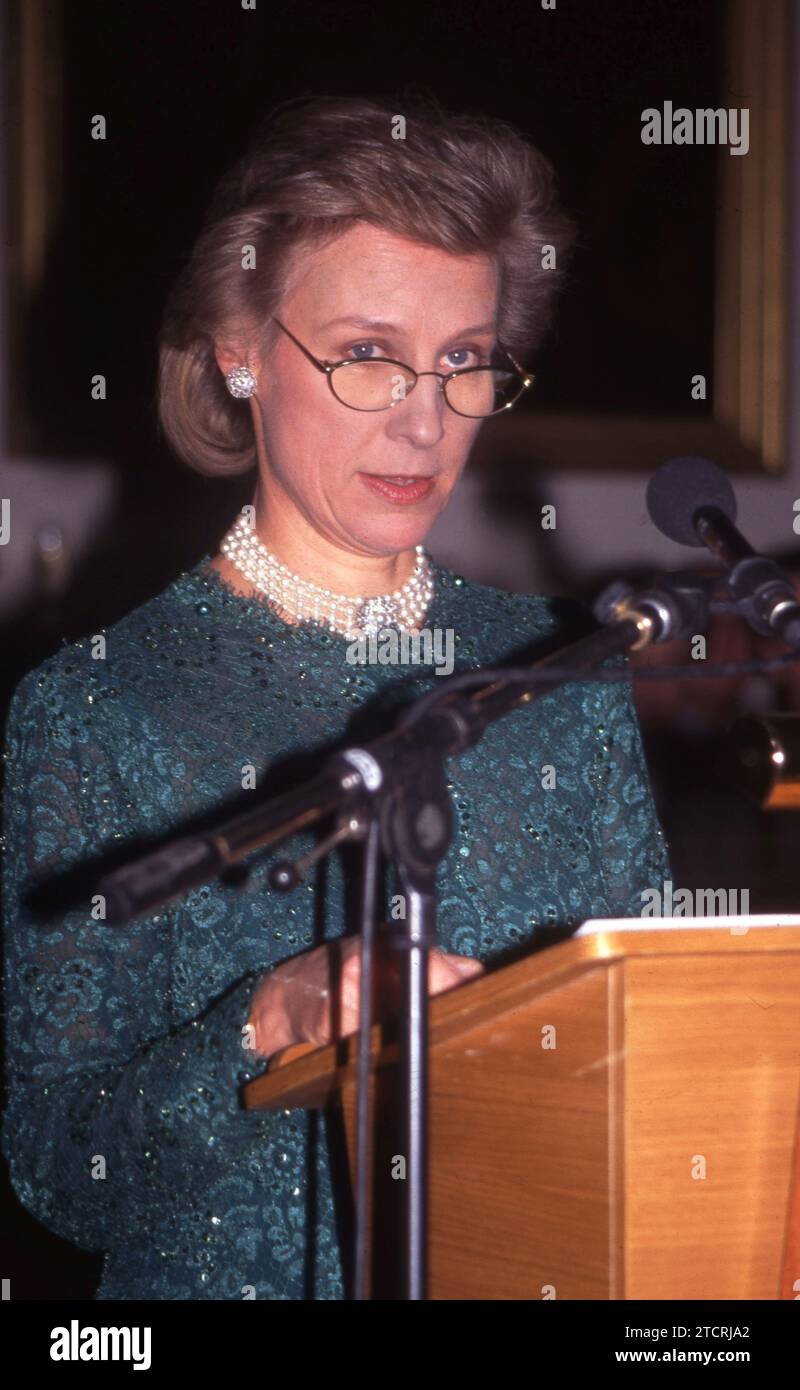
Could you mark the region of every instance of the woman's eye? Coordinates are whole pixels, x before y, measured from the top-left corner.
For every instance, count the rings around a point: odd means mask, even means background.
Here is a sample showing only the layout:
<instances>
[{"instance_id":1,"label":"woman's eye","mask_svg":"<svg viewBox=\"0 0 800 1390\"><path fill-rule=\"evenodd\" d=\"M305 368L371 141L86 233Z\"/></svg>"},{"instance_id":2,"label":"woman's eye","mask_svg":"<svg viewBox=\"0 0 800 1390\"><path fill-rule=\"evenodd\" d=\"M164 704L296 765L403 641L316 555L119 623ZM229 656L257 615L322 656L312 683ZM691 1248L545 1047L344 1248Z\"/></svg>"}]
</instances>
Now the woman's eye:
<instances>
[{"instance_id":1,"label":"woman's eye","mask_svg":"<svg viewBox=\"0 0 800 1390\"><path fill-rule=\"evenodd\" d=\"M484 357L482 353L477 350L466 348L452 349L447 353L447 357L451 359L458 359L451 362L451 370L472 366L482 365L484 361ZM472 361L468 360L471 356Z\"/></svg>"},{"instance_id":2,"label":"woman's eye","mask_svg":"<svg viewBox=\"0 0 800 1390\"><path fill-rule=\"evenodd\" d=\"M368 349L375 348L379 350L373 355L379 356L384 355L379 349L377 344L368 342L362 342L351 346L347 351L354 356L356 360L368 360L373 354L370 352L361 353L360 349Z\"/></svg>"}]
</instances>

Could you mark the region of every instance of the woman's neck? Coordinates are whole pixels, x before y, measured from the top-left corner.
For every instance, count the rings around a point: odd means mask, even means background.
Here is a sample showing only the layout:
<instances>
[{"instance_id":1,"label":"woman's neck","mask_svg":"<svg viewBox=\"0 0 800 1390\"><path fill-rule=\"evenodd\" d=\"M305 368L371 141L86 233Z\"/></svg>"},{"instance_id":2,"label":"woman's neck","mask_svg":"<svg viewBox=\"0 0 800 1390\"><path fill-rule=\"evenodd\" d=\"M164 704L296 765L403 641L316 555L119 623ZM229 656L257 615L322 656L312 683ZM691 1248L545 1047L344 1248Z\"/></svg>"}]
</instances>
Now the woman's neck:
<instances>
[{"instance_id":1,"label":"woman's neck","mask_svg":"<svg viewBox=\"0 0 800 1390\"><path fill-rule=\"evenodd\" d=\"M386 563L380 568L354 570L353 566L343 564L334 570L321 568L319 557L310 557L307 563L289 558L280 550L271 546L259 534L259 538L269 551L293 573L305 580L342 595L367 598L380 594L389 594L400 588L412 574L416 563L416 552L412 550L380 559ZM209 563L228 587L241 596L263 600L263 594L256 590L252 582L226 554L218 550ZM279 617L293 625L300 620L280 609Z\"/></svg>"}]
</instances>

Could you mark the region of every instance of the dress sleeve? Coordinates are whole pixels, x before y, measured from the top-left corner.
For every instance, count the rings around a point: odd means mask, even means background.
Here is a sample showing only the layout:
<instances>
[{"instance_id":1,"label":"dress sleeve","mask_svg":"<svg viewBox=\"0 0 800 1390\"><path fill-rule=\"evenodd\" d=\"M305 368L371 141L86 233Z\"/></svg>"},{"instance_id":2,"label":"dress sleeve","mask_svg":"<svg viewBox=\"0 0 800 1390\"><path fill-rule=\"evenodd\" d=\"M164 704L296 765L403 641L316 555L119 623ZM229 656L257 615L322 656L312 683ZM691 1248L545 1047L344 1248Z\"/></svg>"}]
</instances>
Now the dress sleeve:
<instances>
[{"instance_id":1,"label":"dress sleeve","mask_svg":"<svg viewBox=\"0 0 800 1390\"><path fill-rule=\"evenodd\" d=\"M237 1088L265 1065L253 1052L246 1022L259 973L250 973L226 988L201 1014L170 1028L170 952L178 904L120 927L97 920L91 886L71 905L43 914L27 903L29 888L84 863L95 851L106 853L136 828L134 807L112 762L93 734L90 713L73 701L52 699L52 678L41 679L34 670L17 685L7 717L4 796L3 925L6 967L5 984L7 1105L3 1118L2 1149L9 1164L11 1184L22 1204L47 1227L85 1250L106 1250L135 1232L154 1230L161 1214L191 1187L199 1188L229 1167L265 1128L265 1112L247 1111L241 1105Z\"/></svg>"},{"instance_id":2,"label":"dress sleeve","mask_svg":"<svg viewBox=\"0 0 800 1390\"><path fill-rule=\"evenodd\" d=\"M599 846L605 892L611 917L641 917L644 890L656 888L662 894L664 881L672 878L668 847L655 804L630 680L592 682L589 700L593 716L594 749L588 772L594 786L593 823L595 838ZM603 664L608 668L628 667L628 658L623 653Z\"/></svg>"}]
</instances>

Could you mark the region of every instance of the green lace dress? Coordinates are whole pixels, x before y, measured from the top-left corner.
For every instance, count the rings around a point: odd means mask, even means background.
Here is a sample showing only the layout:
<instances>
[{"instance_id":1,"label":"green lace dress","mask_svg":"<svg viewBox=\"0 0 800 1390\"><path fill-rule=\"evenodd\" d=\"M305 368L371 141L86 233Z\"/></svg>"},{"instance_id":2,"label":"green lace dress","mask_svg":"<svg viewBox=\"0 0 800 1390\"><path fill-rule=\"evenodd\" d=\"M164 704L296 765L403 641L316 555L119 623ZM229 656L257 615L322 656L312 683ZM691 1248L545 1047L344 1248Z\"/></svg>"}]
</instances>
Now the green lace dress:
<instances>
[{"instance_id":1,"label":"green lace dress","mask_svg":"<svg viewBox=\"0 0 800 1390\"><path fill-rule=\"evenodd\" d=\"M98 1299L342 1299L349 1294L350 1193L329 1140L328 1115L304 1110L246 1111L239 1089L263 1067L242 1044L251 997L265 967L353 929L355 846L334 854L294 893L277 896L266 883L267 860L251 860L249 876L219 879L122 928L98 921L92 895L100 873L180 830L200 828L314 774L325 754L383 732L406 701L443 682L431 665L351 665L346 639L310 625L287 626L261 601L234 593L205 558L105 631L62 646L19 682L6 721L3 872L7 1088L1 1143L17 1198L44 1225L82 1249L106 1252ZM667 849L655 811L628 682L585 681L561 687L492 726L480 743L446 765L457 820L454 839L440 873L439 945L447 951L500 963L510 947L545 938L549 929L594 917L639 915L643 891L670 877ZM505 593L434 565L435 597L425 625L453 631L456 671L543 651L592 625L574 601ZM280 850L295 858L316 840L300 834ZM255 769L256 791L246 790L248 766Z\"/></svg>"}]
</instances>

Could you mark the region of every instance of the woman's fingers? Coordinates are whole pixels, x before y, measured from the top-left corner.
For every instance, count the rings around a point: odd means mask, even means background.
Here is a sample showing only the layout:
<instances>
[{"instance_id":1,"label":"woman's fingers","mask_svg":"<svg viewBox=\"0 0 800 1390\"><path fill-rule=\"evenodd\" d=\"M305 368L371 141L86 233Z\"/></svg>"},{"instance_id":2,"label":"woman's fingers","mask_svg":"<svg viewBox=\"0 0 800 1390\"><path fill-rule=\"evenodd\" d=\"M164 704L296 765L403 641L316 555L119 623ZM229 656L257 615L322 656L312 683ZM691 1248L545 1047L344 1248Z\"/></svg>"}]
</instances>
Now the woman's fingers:
<instances>
[{"instance_id":1,"label":"woman's fingers","mask_svg":"<svg viewBox=\"0 0 800 1390\"><path fill-rule=\"evenodd\" d=\"M260 1027L264 1047L268 1050L284 1046L293 1041L310 1041L319 1046L357 1031L359 1026L361 943L359 937L350 937L324 944L278 967L264 982ZM428 989L431 995L442 993L484 973L484 965L474 958L446 953L435 947L429 954ZM377 1018L400 1009L401 993L396 953L387 950L382 960L375 961L381 987L377 1007Z\"/></svg>"},{"instance_id":2,"label":"woman's fingers","mask_svg":"<svg viewBox=\"0 0 800 1390\"><path fill-rule=\"evenodd\" d=\"M471 957L448 954L435 947L429 954L428 985L429 994L437 995L485 973L485 968L481 961ZM342 968L339 1015L337 1019L337 1034L342 1036L356 1031L359 1027L360 951L354 950L348 957ZM320 1024L330 1040L331 1010L335 1005L332 992L326 1001Z\"/></svg>"},{"instance_id":3,"label":"woman's fingers","mask_svg":"<svg viewBox=\"0 0 800 1390\"><path fill-rule=\"evenodd\" d=\"M478 959L457 955L450 955L434 950L429 957L429 993L437 994L484 973L486 969Z\"/></svg>"}]
</instances>

